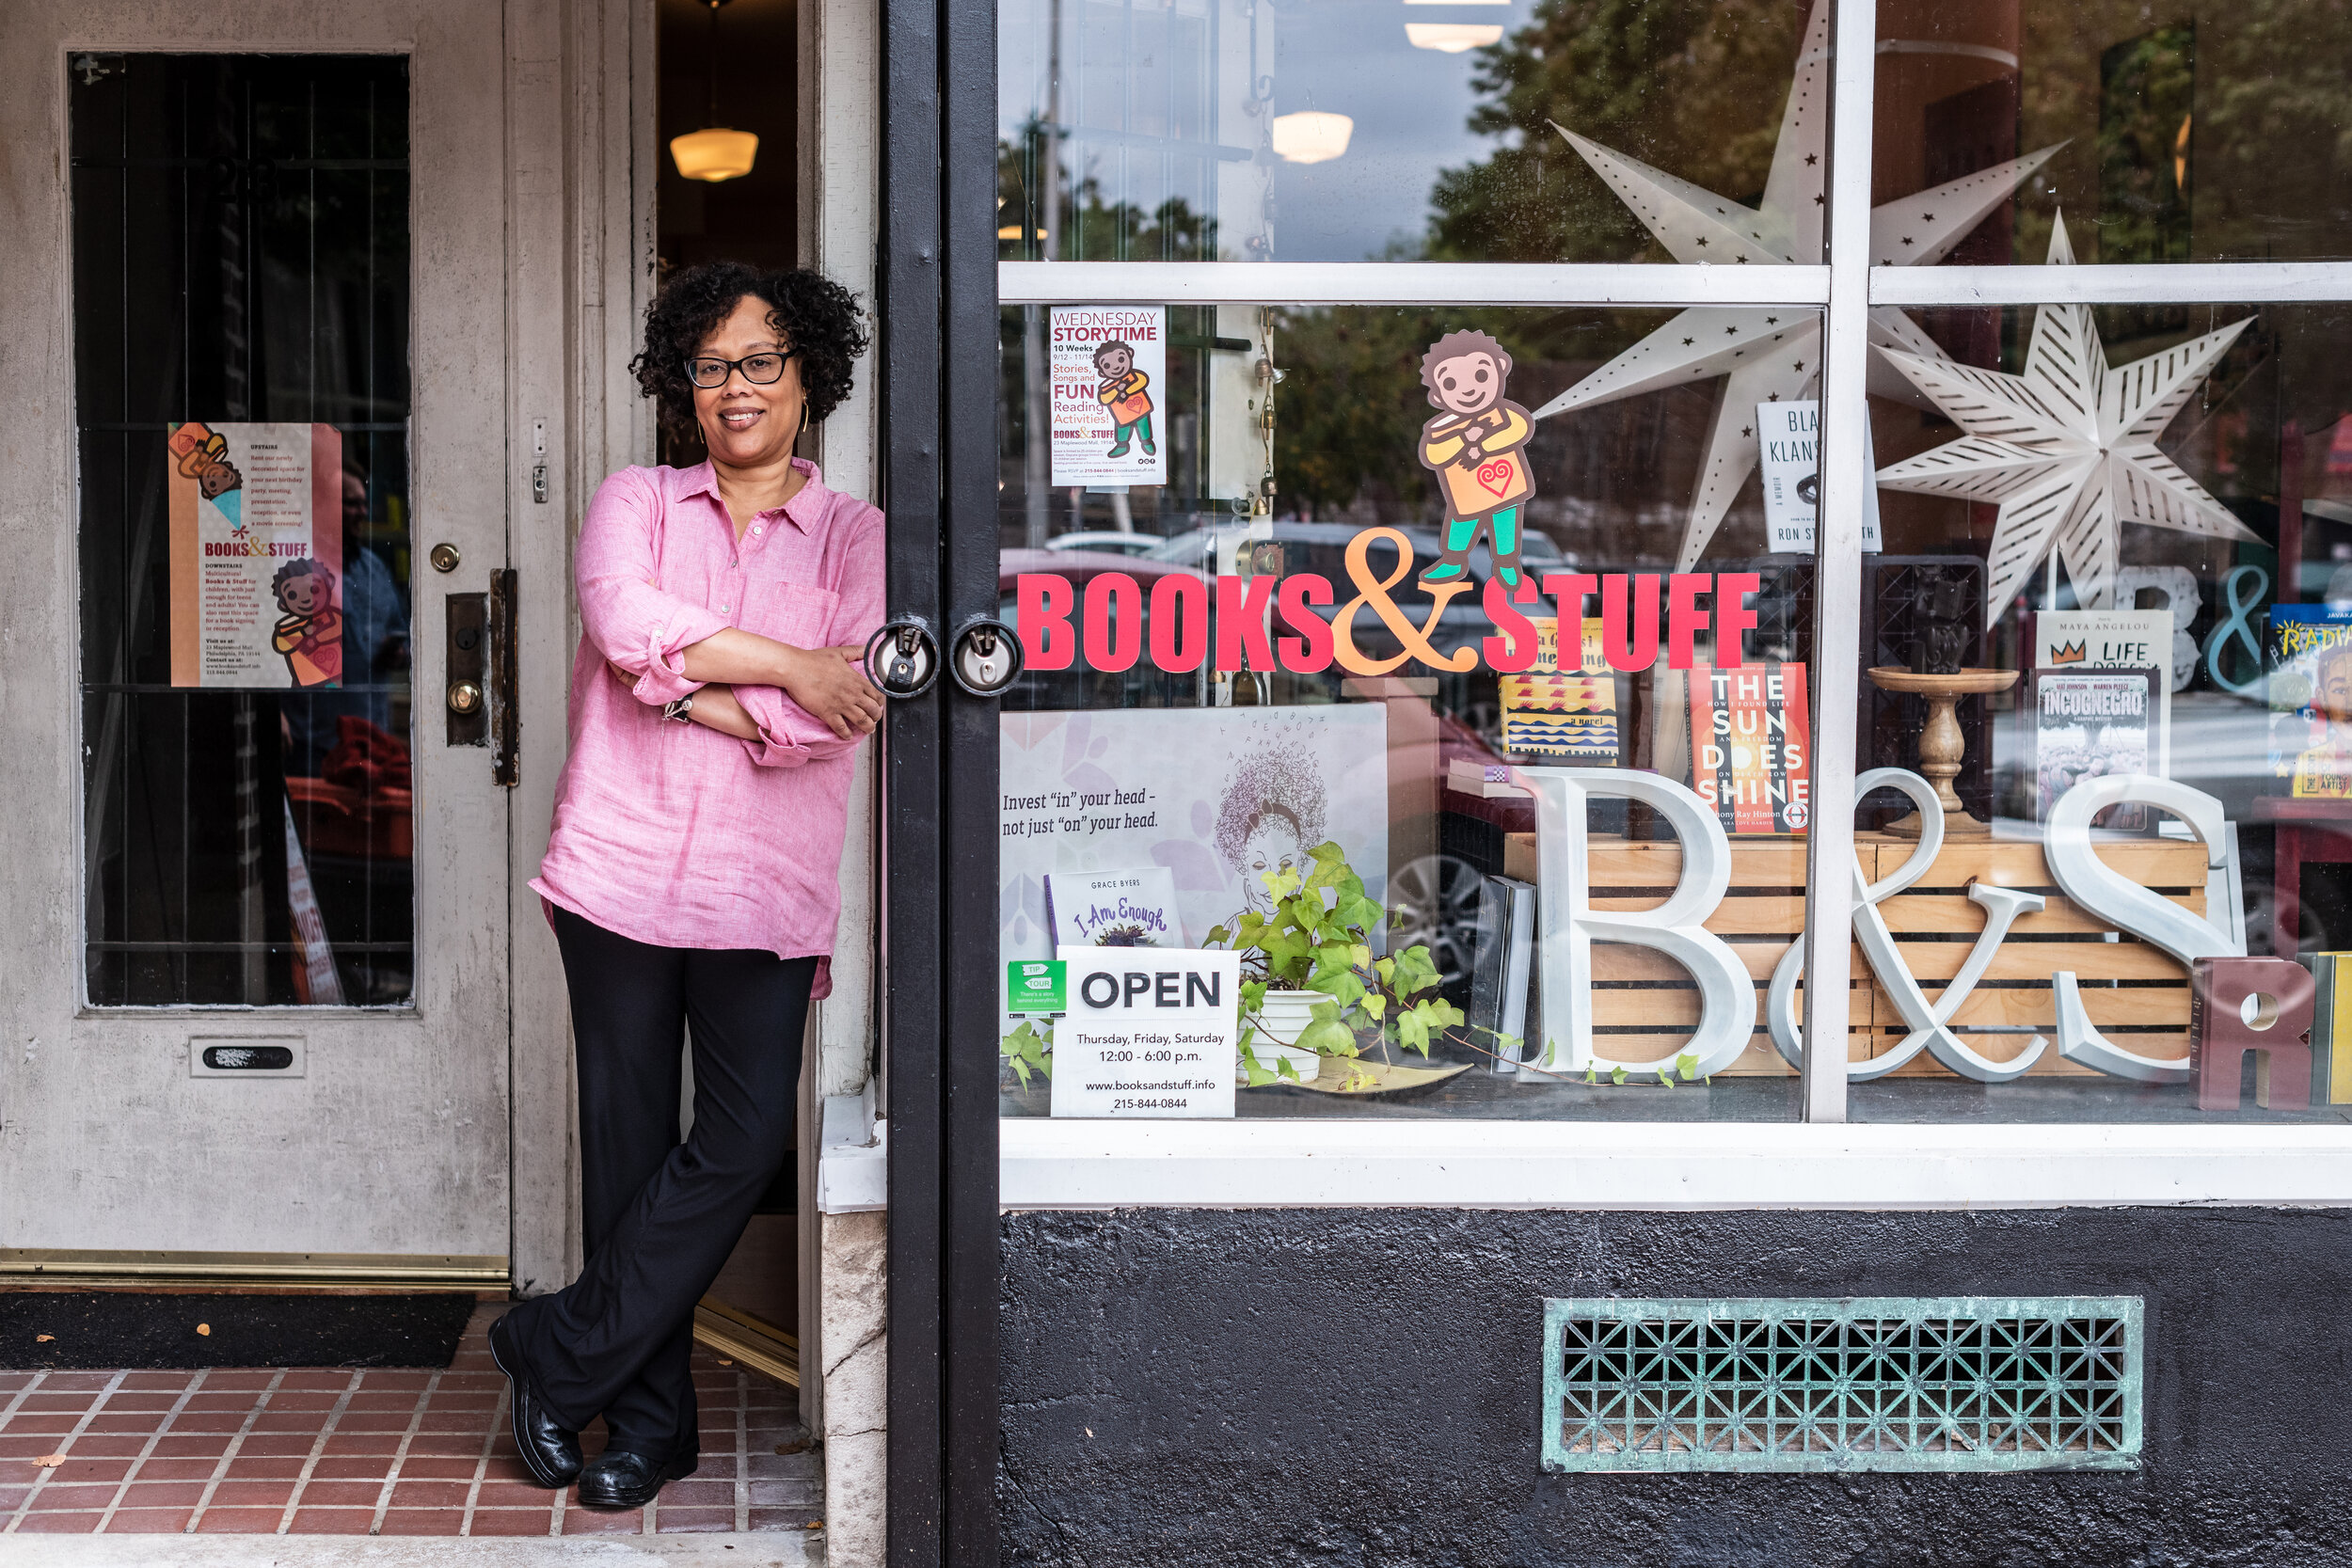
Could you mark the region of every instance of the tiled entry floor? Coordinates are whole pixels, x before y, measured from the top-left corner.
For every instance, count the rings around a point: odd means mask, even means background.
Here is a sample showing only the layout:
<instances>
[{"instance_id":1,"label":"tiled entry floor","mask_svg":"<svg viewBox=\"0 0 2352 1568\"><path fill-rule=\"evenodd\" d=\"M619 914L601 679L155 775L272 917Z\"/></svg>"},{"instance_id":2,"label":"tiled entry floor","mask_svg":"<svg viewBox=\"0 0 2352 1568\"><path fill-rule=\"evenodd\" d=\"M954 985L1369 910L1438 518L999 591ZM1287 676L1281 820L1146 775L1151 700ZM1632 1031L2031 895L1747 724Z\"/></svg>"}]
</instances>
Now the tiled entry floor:
<instances>
[{"instance_id":1,"label":"tiled entry floor","mask_svg":"<svg viewBox=\"0 0 2352 1568\"><path fill-rule=\"evenodd\" d=\"M0 1371L0 1533L167 1533L529 1536L743 1531L815 1532L822 1526L821 1469L797 1417L797 1391L695 1349L693 1364L701 1413L701 1468L644 1510L614 1513L580 1508L572 1488L551 1493L532 1483L512 1445L504 1384L488 1356L485 1330L505 1304L486 1304L475 1313L448 1370L219 1369L180 1371ZM601 1423L581 1440L590 1457L602 1447Z\"/></svg>"}]
</instances>

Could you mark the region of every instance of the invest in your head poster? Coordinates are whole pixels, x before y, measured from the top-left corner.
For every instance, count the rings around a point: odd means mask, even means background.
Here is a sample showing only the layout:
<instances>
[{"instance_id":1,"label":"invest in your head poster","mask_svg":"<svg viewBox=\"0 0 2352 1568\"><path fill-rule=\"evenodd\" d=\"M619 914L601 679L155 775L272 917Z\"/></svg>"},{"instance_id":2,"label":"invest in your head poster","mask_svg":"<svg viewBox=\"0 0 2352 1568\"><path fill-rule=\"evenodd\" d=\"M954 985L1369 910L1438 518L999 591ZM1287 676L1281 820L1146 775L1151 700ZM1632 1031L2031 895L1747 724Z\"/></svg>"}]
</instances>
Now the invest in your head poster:
<instances>
[{"instance_id":1,"label":"invest in your head poster","mask_svg":"<svg viewBox=\"0 0 2352 1568\"><path fill-rule=\"evenodd\" d=\"M342 683L342 446L339 431L326 424L186 421L166 430L170 531L170 644L172 686L213 688L335 688Z\"/></svg>"},{"instance_id":2,"label":"invest in your head poster","mask_svg":"<svg viewBox=\"0 0 2352 1568\"><path fill-rule=\"evenodd\" d=\"M1183 933L1168 945L1200 946L1216 925L1232 926L1247 908L1271 913L1265 871L1306 867L1309 850L1327 840L1339 843L1374 899L1385 899L1388 872L1389 783L1386 705L1366 703L1310 706L1006 713L1000 717L1000 958L1052 958L1056 952L1046 919L1045 874L1166 866L1171 871Z\"/></svg>"}]
</instances>

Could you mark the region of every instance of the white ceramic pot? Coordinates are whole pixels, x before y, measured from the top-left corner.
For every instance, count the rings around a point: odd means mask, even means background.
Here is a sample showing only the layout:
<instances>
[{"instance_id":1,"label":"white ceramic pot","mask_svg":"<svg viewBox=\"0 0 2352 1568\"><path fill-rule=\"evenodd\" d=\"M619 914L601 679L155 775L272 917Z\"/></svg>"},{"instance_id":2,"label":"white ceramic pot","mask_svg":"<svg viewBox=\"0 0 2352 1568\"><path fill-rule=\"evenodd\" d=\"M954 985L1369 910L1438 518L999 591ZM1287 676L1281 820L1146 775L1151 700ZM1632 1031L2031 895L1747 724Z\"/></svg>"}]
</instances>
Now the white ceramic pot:
<instances>
[{"instance_id":1,"label":"white ceramic pot","mask_svg":"<svg viewBox=\"0 0 2352 1568\"><path fill-rule=\"evenodd\" d=\"M1269 989L1258 1012L1245 1020L1258 1030L1249 1049L1263 1069L1276 1071L1278 1061L1287 1061L1300 1080L1312 1080L1321 1070L1322 1058L1316 1052L1297 1048L1294 1042L1312 1022L1312 1009L1316 1005L1332 1000L1326 993L1305 990L1278 990Z\"/></svg>"}]
</instances>

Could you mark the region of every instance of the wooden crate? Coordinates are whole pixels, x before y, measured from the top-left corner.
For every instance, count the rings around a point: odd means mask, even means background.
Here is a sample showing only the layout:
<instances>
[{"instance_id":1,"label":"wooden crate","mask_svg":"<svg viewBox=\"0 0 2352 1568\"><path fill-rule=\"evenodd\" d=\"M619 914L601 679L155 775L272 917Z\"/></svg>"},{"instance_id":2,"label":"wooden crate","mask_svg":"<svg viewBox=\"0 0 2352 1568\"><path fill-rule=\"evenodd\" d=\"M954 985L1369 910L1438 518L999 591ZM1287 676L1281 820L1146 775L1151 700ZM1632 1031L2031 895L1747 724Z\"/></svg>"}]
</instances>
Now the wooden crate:
<instances>
[{"instance_id":1,"label":"wooden crate","mask_svg":"<svg viewBox=\"0 0 2352 1568\"><path fill-rule=\"evenodd\" d=\"M2020 916L1952 1024L1955 1033L1988 1059L2011 1060L2032 1036L1982 1032L1991 1027L2028 1025L2053 1037L2034 1074L2090 1072L2057 1055L2052 973L2074 971L2091 1022L2128 1050L2157 1058L2186 1057L2189 1000L2185 969L2157 948L2119 933L2060 895L2035 843L1981 840L1947 845L1925 878L1879 906L1905 960L1932 1002L1966 960L1986 912L1966 895L1972 880L2038 893L2048 900L2042 913ZM1805 842L1801 837L1733 840L1731 887L1707 927L1731 943L1757 983L1756 1030L1747 1050L1727 1073L1788 1074L1790 1070L1772 1044L1763 1009L1771 974L1803 927ZM1697 1022L1699 999L1687 972L1661 952L1604 942L1595 947L1594 1022L1600 1049L1624 1060L1671 1056ZM1679 876L1679 844L1595 835L1589 840L1594 905L1600 910L1640 910L1663 902ZM2129 840L2099 845L2101 858L2129 879L2201 914L2204 911L2204 857L2201 845L2165 840ZM1856 1060L1893 1049L1910 1030L1856 944L1850 952L1850 1049ZM1893 873L1916 847L1911 841L1867 832L1856 836L1857 852L1869 880ZM1506 835L1505 875L1536 880L1534 834ZM1949 1076L1948 1070L1922 1053L1896 1076Z\"/></svg>"}]
</instances>

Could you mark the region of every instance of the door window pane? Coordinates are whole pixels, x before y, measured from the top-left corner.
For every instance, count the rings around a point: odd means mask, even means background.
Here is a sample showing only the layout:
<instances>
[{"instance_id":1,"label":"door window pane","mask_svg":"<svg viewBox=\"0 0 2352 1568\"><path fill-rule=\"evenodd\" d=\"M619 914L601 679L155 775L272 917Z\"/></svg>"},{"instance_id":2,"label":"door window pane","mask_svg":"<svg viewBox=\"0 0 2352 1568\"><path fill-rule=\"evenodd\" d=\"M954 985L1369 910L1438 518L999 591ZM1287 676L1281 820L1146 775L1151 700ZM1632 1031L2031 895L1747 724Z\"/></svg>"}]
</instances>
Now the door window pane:
<instances>
[{"instance_id":1,"label":"door window pane","mask_svg":"<svg viewBox=\"0 0 2352 1568\"><path fill-rule=\"evenodd\" d=\"M2352 664L2335 654L2352 636L2352 388L2343 305L1920 309L1910 316L1947 360L1891 352L1883 366L1899 376L1870 402L1886 554L1864 562L1863 627L1871 639L1857 739L1859 766L1950 774L1959 804L1932 866L1879 906L1895 945L1891 963L1857 956L1876 977L1857 1016L1851 1112L1857 1118L2035 1121L2345 1119L2352 1054L2334 1050L2333 953L2352 946ZM2211 1011L2231 1026L2265 1011L2246 991L2275 997L2284 1022L2237 1033L2280 1049L2268 1057L2218 1043L2209 1081L2190 1070L2197 959L2210 960ZM1886 879L1918 853L1912 800L1885 788L1866 795L1857 824L1867 879ZM1923 1037L1901 999L1912 978L1950 1026L1949 1039ZM1940 738L1931 721L1939 699L1958 720ZM2322 972L2316 1017L2307 1012L2311 969Z\"/></svg>"},{"instance_id":2,"label":"door window pane","mask_svg":"<svg viewBox=\"0 0 2352 1568\"><path fill-rule=\"evenodd\" d=\"M1005 309L1001 614L1021 628L1029 666L1002 701L1001 951L1008 963L1109 945L1239 949L1243 979L1300 997L1244 1000L1253 1055L1224 1115L1778 1119L1795 1113L1795 1073L1764 1025L1767 986L1802 931L1810 768L1814 311L1051 306ZM1068 1057L1040 1071L1044 1018L1006 1018L1005 1112L1043 1116L1073 1086ZM1281 933L1306 931L1297 880L1323 869L1347 941L1324 927L1313 958ZM1649 942L1602 921L1660 909L1681 887L1677 933ZM1172 1069L1142 1057L1099 1078L1147 1101ZM1547 816L1518 767L1581 769ZM1673 355L1678 373L1645 380L1627 368ZM1060 1114L1126 1115L1110 1093ZM1727 344L1722 365L1693 352L1703 332ZM1565 923L1581 907L1589 961Z\"/></svg>"},{"instance_id":3,"label":"door window pane","mask_svg":"<svg viewBox=\"0 0 2352 1568\"><path fill-rule=\"evenodd\" d=\"M2342 259L2352 255L2352 97L2342 64L2352 52L2352 15L2324 0L2240 0L2150 5L2106 0L1881 0L1872 199L1889 203L2000 160L2023 157L2042 162L2002 214L1985 223L1953 260L1982 264L2040 264L2048 258L2056 214L2065 213L2074 259L2089 263ZM1873 262L1902 264L1911 230L1873 228Z\"/></svg>"},{"instance_id":4,"label":"door window pane","mask_svg":"<svg viewBox=\"0 0 2352 1568\"><path fill-rule=\"evenodd\" d=\"M87 986L97 1005L399 1004L410 995L414 937L409 759L408 273L407 71L402 56L80 55L70 63L85 787Z\"/></svg>"},{"instance_id":5,"label":"door window pane","mask_svg":"<svg viewBox=\"0 0 2352 1568\"><path fill-rule=\"evenodd\" d=\"M1324 0L1297 5L1238 0L1006 0L999 12L1000 251L1006 259L1120 260L1822 262L1829 7L1764 0L1739 3L1545 6L1527 0Z\"/></svg>"}]
</instances>

